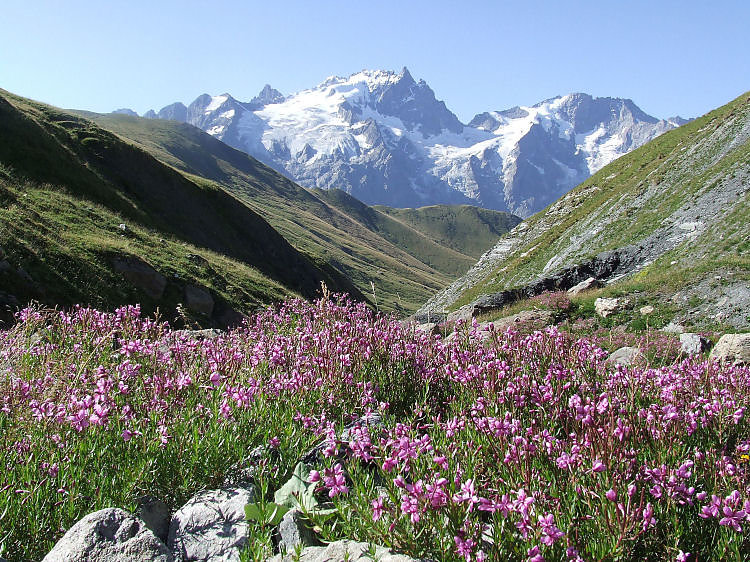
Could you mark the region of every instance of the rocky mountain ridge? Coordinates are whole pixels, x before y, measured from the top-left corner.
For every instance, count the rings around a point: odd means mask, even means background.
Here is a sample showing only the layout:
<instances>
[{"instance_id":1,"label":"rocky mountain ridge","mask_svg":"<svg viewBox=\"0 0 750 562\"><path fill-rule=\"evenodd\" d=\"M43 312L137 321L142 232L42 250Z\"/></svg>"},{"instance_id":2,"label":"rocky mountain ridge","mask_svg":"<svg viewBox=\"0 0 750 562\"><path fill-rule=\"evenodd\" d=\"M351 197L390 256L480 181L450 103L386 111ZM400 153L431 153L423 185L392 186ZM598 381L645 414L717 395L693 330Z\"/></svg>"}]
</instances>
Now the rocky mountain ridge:
<instances>
[{"instance_id":1,"label":"rocky mountain ridge","mask_svg":"<svg viewBox=\"0 0 750 562\"><path fill-rule=\"evenodd\" d=\"M678 299L694 300L693 313L725 321L739 328L749 324L750 291L747 283L748 199L750 172L747 156L750 150L750 98L747 94L679 129L666 134L608 166L543 211L515 227L479 260L467 273L431 299L417 312L417 317L440 317L440 313L464 306L477 310L501 307L510 302L546 291L566 289L591 276L611 285L625 279L659 279L659 284L671 285ZM705 289L699 294L688 290L688 285ZM716 302L727 310L711 309ZM708 285L717 285L707 292Z\"/></svg>"},{"instance_id":2,"label":"rocky mountain ridge","mask_svg":"<svg viewBox=\"0 0 750 562\"><path fill-rule=\"evenodd\" d=\"M348 77L331 76L316 87L285 97L268 85L249 102L240 102L227 93L215 97L204 93L187 106L178 102L144 116L188 122L226 143L253 156L306 187L327 189L339 188L369 204L383 204L396 207L415 207L440 203L476 205L528 217L566 193L610 161L686 121L680 118L658 120L639 109L630 99L598 98L579 93L555 97L534 105L481 113L465 125L448 109L424 80L416 81L405 67L401 72L363 70Z\"/></svg>"}]
</instances>

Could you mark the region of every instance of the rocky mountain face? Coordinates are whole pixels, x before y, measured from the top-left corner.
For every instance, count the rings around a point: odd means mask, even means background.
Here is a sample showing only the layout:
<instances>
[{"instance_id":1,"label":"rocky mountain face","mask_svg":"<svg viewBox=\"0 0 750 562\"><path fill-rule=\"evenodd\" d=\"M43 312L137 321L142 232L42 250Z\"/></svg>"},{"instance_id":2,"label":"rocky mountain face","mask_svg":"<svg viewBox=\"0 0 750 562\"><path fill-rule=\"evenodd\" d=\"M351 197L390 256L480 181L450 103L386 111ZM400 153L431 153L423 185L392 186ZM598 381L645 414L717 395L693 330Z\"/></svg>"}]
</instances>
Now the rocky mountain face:
<instances>
[{"instance_id":1,"label":"rocky mountain face","mask_svg":"<svg viewBox=\"0 0 750 562\"><path fill-rule=\"evenodd\" d=\"M464 306L474 310L491 309L547 291L566 290L593 276L600 284L630 284L640 291L661 291L670 298L669 305L683 310L680 320L721 322L743 329L750 325L750 263L747 258L750 233L750 93L745 93L734 101L652 141L608 165L546 209L513 228L464 275L434 297L419 310L416 317L440 317L440 313ZM602 118L595 104L583 105L569 104L566 110L577 109L575 120L585 130ZM645 135L642 125L631 128L631 139L636 142L638 131ZM645 119L625 104L620 106L643 123Z\"/></svg>"},{"instance_id":2,"label":"rocky mountain face","mask_svg":"<svg viewBox=\"0 0 750 562\"><path fill-rule=\"evenodd\" d=\"M286 97L268 85L250 102L240 102L228 94L199 96L188 107L178 102L144 116L189 122L231 146L243 150L308 188L341 188L366 203L406 207L443 203L467 203L527 217L551 203L609 162L685 121L678 118L659 120L644 113L630 99L596 98L586 94L571 94L546 100L535 105L479 114L466 126L454 115L423 80L416 81L405 67L401 72L363 71L345 78L332 76L316 87Z\"/></svg>"}]
</instances>

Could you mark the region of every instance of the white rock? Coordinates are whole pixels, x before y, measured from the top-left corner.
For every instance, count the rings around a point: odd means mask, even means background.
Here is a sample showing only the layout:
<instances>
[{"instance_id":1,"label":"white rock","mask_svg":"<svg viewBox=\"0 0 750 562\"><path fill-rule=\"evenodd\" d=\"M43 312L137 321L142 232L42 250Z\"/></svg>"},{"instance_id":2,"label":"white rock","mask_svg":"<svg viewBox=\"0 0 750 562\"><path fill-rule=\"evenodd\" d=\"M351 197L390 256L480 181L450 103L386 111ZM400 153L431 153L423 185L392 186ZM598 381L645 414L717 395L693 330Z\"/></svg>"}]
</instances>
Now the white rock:
<instances>
[{"instance_id":1,"label":"white rock","mask_svg":"<svg viewBox=\"0 0 750 562\"><path fill-rule=\"evenodd\" d=\"M742 334L726 334L721 337L711 352L710 357L719 361L737 365L750 365L750 333Z\"/></svg>"},{"instance_id":2,"label":"white rock","mask_svg":"<svg viewBox=\"0 0 750 562\"><path fill-rule=\"evenodd\" d=\"M240 550L248 544L248 524L245 518L245 506L254 501L255 492L252 486L205 491L196 495L173 515L169 532L168 545L176 560L189 561L240 562Z\"/></svg>"},{"instance_id":3,"label":"white rock","mask_svg":"<svg viewBox=\"0 0 750 562\"><path fill-rule=\"evenodd\" d=\"M600 281L593 277L589 277L589 278L579 283L568 290L568 294L576 295L587 290L600 287L601 285Z\"/></svg>"},{"instance_id":4,"label":"white rock","mask_svg":"<svg viewBox=\"0 0 750 562\"><path fill-rule=\"evenodd\" d=\"M681 352L686 355L697 355L708 349L709 345L709 341L704 337L694 333L683 333L679 335L681 346Z\"/></svg>"},{"instance_id":5,"label":"white rock","mask_svg":"<svg viewBox=\"0 0 750 562\"><path fill-rule=\"evenodd\" d=\"M429 323L418 324L415 329L429 334L439 334L440 330L437 323L427 322Z\"/></svg>"},{"instance_id":6,"label":"white rock","mask_svg":"<svg viewBox=\"0 0 750 562\"><path fill-rule=\"evenodd\" d=\"M609 315L627 308L630 303L629 299L619 298L600 298L602 297L596 299L595 304L595 310L597 314L604 318L605 318Z\"/></svg>"},{"instance_id":7,"label":"white rock","mask_svg":"<svg viewBox=\"0 0 750 562\"><path fill-rule=\"evenodd\" d=\"M215 304L214 300L209 291L205 287L189 284L184 288L185 306L189 309L193 311L207 316L211 316L213 312Z\"/></svg>"},{"instance_id":8,"label":"white rock","mask_svg":"<svg viewBox=\"0 0 750 562\"><path fill-rule=\"evenodd\" d=\"M113 508L108 508L87 515L71 527L44 558L42 562L109 562L113 561L124 562L171 562L173 558L166 546L146 527L145 523L124 510Z\"/></svg>"},{"instance_id":9,"label":"white rock","mask_svg":"<svg viewBox=\"0 0 750 562\"><path fill-rule=\"evenodd\" d=\"M663 332L675 334L681 334L685 332L685 328L680 323L671 322L660 330Z\"/></svg>"},{"instance_id":10,"label":"white rock","mask_svg":"<svg viewBox=\"0 0 750 562\"><path fill-rule=\"evenodd\" d=\"M159 539L165 542L167 542L170 523L170 511L167 505L162 501L157 498L149 496L143 496L137 500L138 507L136 514Z\"/></svg>"},{"instance_id":11,"label":"white rock","mask_svg":"<svg viewBox=\"0 0 750 562\"><path fill-rule=\"evenodd\" d=\"M503 333L509 328L516 329L520 327L532 330L540 330L550 325L554 325L554 315L552 311L544 309L537 309L535 310L525 310L513 315L503 317L491 322L496 333ZM489 323L485 325L489 329Z\"/></svg>"}]
</instances>

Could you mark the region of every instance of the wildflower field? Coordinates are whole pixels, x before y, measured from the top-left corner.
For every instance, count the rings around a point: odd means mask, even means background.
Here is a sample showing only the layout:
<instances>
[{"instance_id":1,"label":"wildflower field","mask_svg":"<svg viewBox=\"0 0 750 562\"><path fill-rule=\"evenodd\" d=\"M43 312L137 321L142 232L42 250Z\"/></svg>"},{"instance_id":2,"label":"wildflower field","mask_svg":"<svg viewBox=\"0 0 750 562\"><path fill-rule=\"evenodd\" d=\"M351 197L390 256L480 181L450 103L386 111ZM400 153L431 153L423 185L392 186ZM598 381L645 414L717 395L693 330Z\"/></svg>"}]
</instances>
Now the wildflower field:
<instances>
[{"instance_id":1,"label":"wildflower field","mask_svg":"<svg viewBox=\"0 0 750 562\"><path fill-rule=\"evenodd\" d=\"M750 400L750 370L694 359L642 369L605 366L606 353L587 339L577 339L552 327L526 336L510 331L482 338L475 326L461 326L457 337L445 341L336 296L311 303L295 300L255 316L241 329L204 340L142 316L136 306L107 313L81 308L67 312L23 311L16 326L0 335L0 554L12 562L41 559L72 524L88 513L108 506L134 510L136 498L150 493L177 509L198 490L221 486L226 475L260 445L273 452L261 461L258 486L269 495L286 481L305 452L320 445L322 464L308 476L323 511L309 515L323 539L348 538L380 544L409 555L437 560L743 560L750 551L750 427L746 413ZM273 554L267 531L259 528L253 543L253 556ZM355 423L376 416L382 424Z\"/></svg>"}]
</instances>

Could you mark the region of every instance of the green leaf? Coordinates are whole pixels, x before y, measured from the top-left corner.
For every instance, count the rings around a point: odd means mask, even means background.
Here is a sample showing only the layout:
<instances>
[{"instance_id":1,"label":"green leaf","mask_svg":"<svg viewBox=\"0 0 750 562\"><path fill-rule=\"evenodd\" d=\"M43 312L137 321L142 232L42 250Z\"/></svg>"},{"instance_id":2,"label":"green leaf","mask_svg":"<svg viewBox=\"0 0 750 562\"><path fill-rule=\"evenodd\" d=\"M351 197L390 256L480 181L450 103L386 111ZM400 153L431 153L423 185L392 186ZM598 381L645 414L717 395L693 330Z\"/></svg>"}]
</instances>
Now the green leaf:
<instances>
[{"instance_id":1,"label":"green leaf","mask_svg":"<svg viewBox=\"0 0 750 562\"><path fill-rule=\"evenodd\" d=\"M245 506L245 513L247 521L253 521L261 525L268 526L275 526L279 524L284 516L291 508L271 502L267 503L252 503Z\"/></svg>"},{"instance_id":2,"label":"green leaf","mask_svg":"<svg viewBox=\"0 0 750 562\"><path fill-rule=\"evenodd\" d=\"M282 505L291 508L301 506L307 511L311 511L317 507L318 503L314 496L314 492L318 482L312 483L307 481L312 468L300 461L296 466L290 479L278 490L274 493L274 500L276 504Z\"/></svg>"}]
</instances>

